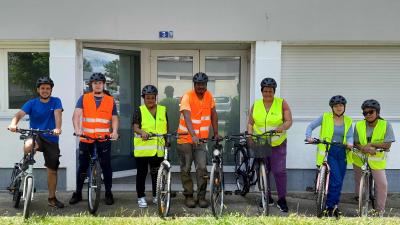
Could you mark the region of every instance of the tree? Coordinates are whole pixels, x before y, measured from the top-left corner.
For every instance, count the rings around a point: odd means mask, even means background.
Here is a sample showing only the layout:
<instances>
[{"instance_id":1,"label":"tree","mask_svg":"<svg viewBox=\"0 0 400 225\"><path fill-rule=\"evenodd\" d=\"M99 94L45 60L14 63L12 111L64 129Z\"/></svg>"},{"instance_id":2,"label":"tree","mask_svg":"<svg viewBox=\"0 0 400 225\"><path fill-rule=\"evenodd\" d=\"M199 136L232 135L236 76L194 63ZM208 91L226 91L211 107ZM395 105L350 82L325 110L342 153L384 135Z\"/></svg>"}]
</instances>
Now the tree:
<instances>
[{"instance_id":1,"label":"tree","mask_svg":"<svg viewBox=\"0 0 400 225\"><path fill-rule=\"evenodd\" d=\"M36 93L36 89L35 84L37 79L42 76L49 76L49 52L9 52L8 55L8 65L9 83L16 85L26 90L30 90L34 96Z\"/></svg>"},{"instance_id":2,"label":"tree","mask_svg":"<svg viewBox=\"0 0 400 225\"><path fill-rule=\"evenodd\" d=\"M83 58L83 71L88 72L93 72L93 69L91 64L90 61L89 61L85 58Z\"/></svg>"},{"instance_id":3,"label":"tree","mask_svg":"<svg viewBox=\"0 0 400 225\"><path fill-rule=\"evenodd\" d=\"M111 77L117 85L118 83L119 85L119 59L114 59L116 60L111 61L104 65L105 71L107 76Z\"/></svg>"}]
</instances>

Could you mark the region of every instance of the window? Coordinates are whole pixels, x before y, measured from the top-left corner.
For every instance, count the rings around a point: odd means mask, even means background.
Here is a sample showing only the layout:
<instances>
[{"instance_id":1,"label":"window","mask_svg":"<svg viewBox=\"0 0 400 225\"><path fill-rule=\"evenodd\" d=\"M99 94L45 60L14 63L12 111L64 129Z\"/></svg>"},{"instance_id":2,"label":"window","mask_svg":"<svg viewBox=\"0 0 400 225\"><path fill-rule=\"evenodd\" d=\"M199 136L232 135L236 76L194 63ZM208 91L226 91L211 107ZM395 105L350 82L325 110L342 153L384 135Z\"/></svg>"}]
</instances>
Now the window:
<instances>
[{"instance_id":1,"label":"window","mask_svg":"<svg viewBox=\"0 0 400 225\"><path fill-rule=\"evenodd\" d=\"M8 109L17 109L21 108L24 103L28 100L37 96L35 84L37 79L42 76L49 76L49 52L7 52L8 84Z\"/></svg>"}]
</instances>

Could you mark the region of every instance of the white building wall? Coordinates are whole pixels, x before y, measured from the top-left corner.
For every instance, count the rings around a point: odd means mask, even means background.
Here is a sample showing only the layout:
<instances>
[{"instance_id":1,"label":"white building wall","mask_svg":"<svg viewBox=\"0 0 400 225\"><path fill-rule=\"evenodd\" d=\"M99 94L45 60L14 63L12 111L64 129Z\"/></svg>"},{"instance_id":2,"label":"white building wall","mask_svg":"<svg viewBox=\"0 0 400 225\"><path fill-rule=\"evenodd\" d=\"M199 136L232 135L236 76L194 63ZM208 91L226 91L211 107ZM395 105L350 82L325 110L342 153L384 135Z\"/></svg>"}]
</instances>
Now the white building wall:
<instances>
[{"instance_id":1,"label":"white building wall","mask_svg":"<svg viewBox=\"0 0 400 225\"><path fill-rule=\"evenodd\" d=\"M61 166L66 168L67 182L67 190L74 190L76 183L76 159L77 139L72 135L74 132L72 121L72 117L76 102L82 92L83 75L81 55L82 51L80 43L74 40L50 40L50 76L56 84L52 95L61 98L64 110L63 114L62 135L59 142L62 157L60 158Z\"/></svg>"}]
</instances>

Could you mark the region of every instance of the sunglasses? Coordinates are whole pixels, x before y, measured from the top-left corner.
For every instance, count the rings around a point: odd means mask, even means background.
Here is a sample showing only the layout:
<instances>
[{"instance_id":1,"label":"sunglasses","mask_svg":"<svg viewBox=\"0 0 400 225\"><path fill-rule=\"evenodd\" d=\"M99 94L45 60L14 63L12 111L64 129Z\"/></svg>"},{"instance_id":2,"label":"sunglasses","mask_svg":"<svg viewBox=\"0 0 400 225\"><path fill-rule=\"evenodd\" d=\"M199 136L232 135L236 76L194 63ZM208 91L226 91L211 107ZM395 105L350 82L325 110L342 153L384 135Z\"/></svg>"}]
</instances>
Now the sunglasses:
<instances>
[{"instance_id":1,"label":"sunglasses","mask_svg":"<svg viewBox=\"0 0 400 225\"><path fill-rule=\"evenodd\" d=\"M365 116L374 114L375 110L372 110L368 111L364 111L361 113Z\"/></svg>"}]
</instances>

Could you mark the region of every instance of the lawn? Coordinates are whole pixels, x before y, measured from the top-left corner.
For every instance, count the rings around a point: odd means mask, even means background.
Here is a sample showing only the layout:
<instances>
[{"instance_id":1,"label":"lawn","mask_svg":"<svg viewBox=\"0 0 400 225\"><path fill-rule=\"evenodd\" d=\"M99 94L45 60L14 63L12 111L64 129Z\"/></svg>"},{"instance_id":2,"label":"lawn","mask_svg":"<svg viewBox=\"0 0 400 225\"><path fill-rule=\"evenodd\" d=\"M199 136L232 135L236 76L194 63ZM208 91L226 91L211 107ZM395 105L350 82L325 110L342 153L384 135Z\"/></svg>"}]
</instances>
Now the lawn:
<instances>
[{"instance_id":1,"label":"lawn","mask_svg":"<svg viewBox=\"0 0 400 225\"><path fill-rule=\"evenodd\" d=\"M186 217L168 218L164 220L157 217L151 217L147 216L141 217L94 217L86 215L78 215L74 217L49 216L45 217L34 216L25 222L21 217L0 217L0 225L13 224L43 224L66 225L78 225L105 224L109 225L132 224L138 225L147 224L162 224L191 225L197 224L201 225L222 224L226 225L235 224L252 224L256 225L265 224L276 224L283 225L298 224L302 225L311 224L328 224L337 225L341 224L345 225L356 224L369 224L373 225L396 224L400 224L400 218L393 217L389 218L342 218L338 220L331 218L326 218L320 219L313 217L308 217L298 216L294 214L287 217L247 217L237 214L231 214L217 220L212 217Z\"/></svg>"}]
</instances>

